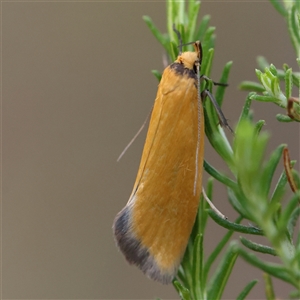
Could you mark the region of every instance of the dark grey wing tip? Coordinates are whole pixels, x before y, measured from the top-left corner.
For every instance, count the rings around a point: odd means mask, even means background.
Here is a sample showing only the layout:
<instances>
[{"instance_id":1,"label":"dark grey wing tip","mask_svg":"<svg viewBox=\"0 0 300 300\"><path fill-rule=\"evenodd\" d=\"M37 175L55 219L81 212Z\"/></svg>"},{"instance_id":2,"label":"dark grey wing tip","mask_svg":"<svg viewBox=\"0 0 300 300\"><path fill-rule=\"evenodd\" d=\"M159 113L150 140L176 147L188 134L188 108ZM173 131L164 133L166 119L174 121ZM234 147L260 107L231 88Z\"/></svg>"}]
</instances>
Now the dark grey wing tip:
<instances>
[{"instance_id":1,"label":"dark grey wing tip","mask_svg":"<svg viewBox=\"0 0 300 300\"><path fill-rule=\"evenodd\" d=\"M155 260L153 256L149 252L147 248L143 246L139 240L135 237L131 230L130 221L130 208L126 206L123 210L118 213L114 221L113 225L113 229L116 243L128 262L131 264L135 264L145 274L150 278L163 284L170 284L174 278L175 274L170 275L169 273L162 273Z\"/></svg>"},{"instance_id":2,"label":"dark grey wing tip","mask_svg":"<svg viewBox=\"0 0 300 300\"><path fill-rule=\"evenodd\" d=\"M130 221L130 209L126 206L123 210L118 213L114 221L113 229L115 237L116 242L121 251L125 256L127 260L130 264L135 264L140 265L142 261L146 261L149 256L149 252L141 246L141 242L135 237L131 230Z\"/></svg>"}]
</instances>

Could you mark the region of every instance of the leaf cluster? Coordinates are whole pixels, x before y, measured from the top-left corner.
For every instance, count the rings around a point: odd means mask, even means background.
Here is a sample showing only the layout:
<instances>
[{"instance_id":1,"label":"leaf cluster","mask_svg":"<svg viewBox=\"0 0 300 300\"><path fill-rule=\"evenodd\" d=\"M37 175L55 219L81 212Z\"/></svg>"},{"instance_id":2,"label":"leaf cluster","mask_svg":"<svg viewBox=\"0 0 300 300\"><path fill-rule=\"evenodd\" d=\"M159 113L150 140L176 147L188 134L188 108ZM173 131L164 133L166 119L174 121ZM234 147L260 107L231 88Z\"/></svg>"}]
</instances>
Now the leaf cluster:
<instances>
[{"instance_id":1,"label":"leaf cluster","mask_svg":"<svg viewBox=\"0 0 300 300\"><path fill-rule=\"evenodd\" d=\"M286 114L277 114L276 119L281 122L290 122L295 121L300 122L300 103L299 98L293 97L292 93L294 85L299 91L300 81L300 72L293 72L291 68L286 64L284 64L282 69L277 69L273 64L269 64L265 58L260 56L257 60L260 69L256 69L256 75L259 81L259 83L248 81L243 81L240 85L240 89L255 92L251 97L252 100L267 102L272 102L277 105L286 110ZM300 1L285 1L284 4L280 1L270 0L270 1L276 9L285 19L287 24L289 35L297 56L296 61L300 67L300 25ZM282 82L285 86L284 91L282 91L280 85Z\"/></svg>"},{"instance_id":2,"label":"leaf cluster","mask_svg":"<svg viewBox=\"0 0 300 300\"><path fill-rule=\"evenodd\" d=\"M294 232L300 213L299 201L300 197L300 184L299 173L292 168L296 162L289 159L287 144L281 144L266 158L266 148L270 137L268 132L262 131L264 119L254 123L251 108L252 100L272 102L287 110L288 116L278 117L279 120L300 121L299 102L292 95L292 85L299 87L299 74L294 72L285 64L283 70L278 70L272 65L267 65L266 59L260 59L260 65L264 67L264 72L257 70L256 73L260 83L243 82L240 87L251 91L247 97L236 128L233 143L229 141L224 130L219 124L218 117L212 104L206 100L204 104L206 134L212 146L228 166L231 174L223 174L207 161L204 162L204 169L216 180L226 186L229 202L239 216L233 223L222 218L211 209L205 201L201 201L197 218L182 262L177 277L172 283L182 299L222 299L222 295L237 258L240 257L264 272L265 289L267 299L275 299L271 278L276 277L294 287L291 296L300 297L300 232ZM210 16L205 16L198 22L200 2L192 0L185 2L168 0L167 5L167 34L161 34L148 15L143 17L150 30L165 49L170 62L175 60L178 53L177 37L173 29L173 23L181 33L184 44L201 39L204 56L200 73L209 76L211 70L214 52L215 28L209 25ZM292 42L297 52L300 48L299 26L297 22L299 14L299 2L295 1L286 2L270 1L273 5L287 20ZM205 235L208 216L220 225L229 230L209 256L205 259L203 239ZM264 236L270 246L259 244L243 236L237 241L229 241L235 231L243 234ZM235 299L245 299L258 280L251 280ZM221 107L224 98L225 90L224 86L217 86L214 96ZM220 82L227 83L232 62L228 62L223 69ZM267 255L278 256L278 264L258 257L254 252L259 252ZM208 196L212 198L213 180L209 179L206 189ZM212 90L213 82L208 80L201 88ZM245 218L255 225L246 226L239 223ZM280 80L285 82L285 92L280 90ZM221 255L221 259L213 272L212 266ZM161 72L153 71L154 75L160 80ZM281 169L281 176L275 176L277 168ZM293 190L288 196L287 189ZM270 188L275 181L275 189Z\"/></svg>"}]
</instances>

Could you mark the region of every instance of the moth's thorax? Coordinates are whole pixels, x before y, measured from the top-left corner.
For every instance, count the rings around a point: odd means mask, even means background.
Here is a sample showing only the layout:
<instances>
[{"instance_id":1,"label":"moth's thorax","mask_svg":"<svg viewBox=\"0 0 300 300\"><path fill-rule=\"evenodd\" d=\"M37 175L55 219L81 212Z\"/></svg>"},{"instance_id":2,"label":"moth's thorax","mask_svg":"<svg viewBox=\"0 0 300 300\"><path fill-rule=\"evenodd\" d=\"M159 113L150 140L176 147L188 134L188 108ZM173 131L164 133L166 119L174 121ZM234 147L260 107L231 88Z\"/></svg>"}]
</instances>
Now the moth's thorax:
<instances>
[{"instance_id":1,"label":"moth's thorax","mask_svg":"<svg viewBox=\"0 0 300 300\"><path fill-rule=\"evenodd\" d=\"M196 52L182 52L177 58L176 62L183 64L185 68L192 69L190 70L194 69L195 63L195 62L199 60L198 56Z\"/></svg>"}]
</instances>

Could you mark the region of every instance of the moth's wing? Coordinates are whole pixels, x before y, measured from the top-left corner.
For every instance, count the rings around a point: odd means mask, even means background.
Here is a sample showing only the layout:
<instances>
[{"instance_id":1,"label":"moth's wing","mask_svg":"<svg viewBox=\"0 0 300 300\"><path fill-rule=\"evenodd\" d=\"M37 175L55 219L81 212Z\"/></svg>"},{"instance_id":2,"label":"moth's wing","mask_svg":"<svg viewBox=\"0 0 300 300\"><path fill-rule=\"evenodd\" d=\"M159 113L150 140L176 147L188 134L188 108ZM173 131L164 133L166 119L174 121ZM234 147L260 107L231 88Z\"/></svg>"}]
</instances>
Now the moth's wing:
<instances>
[{"instance_id":1,"label":"moth's wing","mask_svg":"<svg viewBox=\"0 0 300 300\"><path fill-rule=\"evenodd\" d=\"M135 264L152 279L168 284L175 276L186 247L196 216L201 189L203 154L204 125L200 123L201 133L201 142L198 155L198 182L196 191L194 195L194 182L196 169L195 161L198 133L198 114L197 91L194 79L177 74L174 70L167 68L164 72L158 91L150 122L139 170L132 194L126 207L119 214L116 219L115 230L118 244L129 262ZM204 122L202 108L201 106L201 122Z\"/></svg>"}]
</instances>

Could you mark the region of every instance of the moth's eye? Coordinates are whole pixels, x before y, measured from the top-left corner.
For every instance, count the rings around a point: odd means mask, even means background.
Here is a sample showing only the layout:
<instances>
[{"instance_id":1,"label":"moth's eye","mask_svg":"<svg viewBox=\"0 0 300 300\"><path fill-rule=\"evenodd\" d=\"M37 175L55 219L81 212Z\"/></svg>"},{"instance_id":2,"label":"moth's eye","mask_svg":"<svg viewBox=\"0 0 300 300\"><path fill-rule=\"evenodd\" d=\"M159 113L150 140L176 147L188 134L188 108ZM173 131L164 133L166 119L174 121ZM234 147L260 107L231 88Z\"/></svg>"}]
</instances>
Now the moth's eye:
<instances>
[{"instance_id":1,"label":"moth's eye","mask_svg":"<svg viewBox=\"0 0 300 300\"><path fill-rule=\"evenodd\" d=\"M197 66L195 62L193 66L193 71L194 71L196 75L197 73Z\"/></svg>"},{"instance_id":2,"label":"moth's eye","mask_svg":"<svg viewBox=\"0 0 300 300\"><path fill-rule=\"evenodd\" d=\"M197 71L199 66L200 66L200 61L198 60L196 60L193 65L193 70L195 73L196 74L199 72Z\"/></svg>"}]
</instances>

